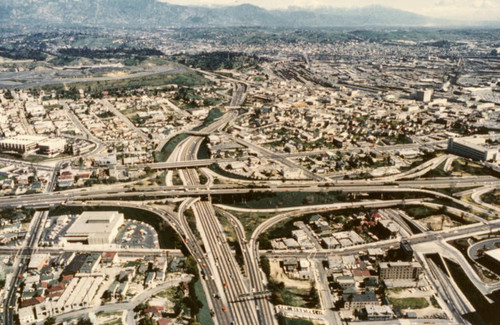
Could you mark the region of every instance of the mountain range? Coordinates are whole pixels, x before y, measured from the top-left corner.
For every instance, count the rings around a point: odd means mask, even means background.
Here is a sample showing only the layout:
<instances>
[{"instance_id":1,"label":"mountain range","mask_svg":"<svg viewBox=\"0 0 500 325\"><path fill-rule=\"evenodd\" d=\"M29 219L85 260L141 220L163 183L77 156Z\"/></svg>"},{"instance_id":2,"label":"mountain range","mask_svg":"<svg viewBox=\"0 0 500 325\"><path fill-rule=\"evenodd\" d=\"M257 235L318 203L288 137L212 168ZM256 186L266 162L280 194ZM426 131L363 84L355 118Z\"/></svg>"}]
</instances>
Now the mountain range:
<instances>
[{"instance_id":1,"label":"mountain range","mask_svg":"<svg viewBox=\"0 0 500 325\"><path fill-rule=\"evenodd\" d=\"M433 26L447 24L441 20L427 17L405 11L378 6L372 6L356 9L340 9L326 8L309 10L300 8L291 8L284 10L268 10L248 4L233 6L207 7L175 5L155 0L2 0L0 4L0 25L4 27L13 26L35 27L42 26L75 27L84 26L91 27L136 28L169 27L234 27L238 26L285 27L352 27L401 26Z\"/></svg>"}]
</instances>

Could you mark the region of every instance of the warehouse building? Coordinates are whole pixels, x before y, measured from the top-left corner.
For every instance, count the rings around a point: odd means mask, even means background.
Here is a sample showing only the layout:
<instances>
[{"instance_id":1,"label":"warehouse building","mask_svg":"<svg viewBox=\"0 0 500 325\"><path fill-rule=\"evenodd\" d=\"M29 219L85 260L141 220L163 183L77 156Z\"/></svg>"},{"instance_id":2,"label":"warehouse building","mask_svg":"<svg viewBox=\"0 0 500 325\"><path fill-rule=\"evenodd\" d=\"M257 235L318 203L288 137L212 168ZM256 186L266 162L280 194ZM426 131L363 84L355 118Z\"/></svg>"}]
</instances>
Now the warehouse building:
<instances>
[{"instance_id":1,"label":"warehouse building","mask_svg":"<svg viewBox=\"0 0 500 325\"><path fill-rule=\"evenodd\" d=\"M46 139L46 136L23 135L18 136L14 137L0 140L0 150L3 152L14 152L22 154L33 151L38 147L38 143Z\"/></svg>"},{"instance_id":2,"label":"warehouse building","mask_svg":"<svg viewBox=\"0 0 500 325\"><path fill-rule=\"evenodd\" d=\"M82 213L70 227L67 231L64 238L66 243L80 243L92 245L106 244L110 244L116 236L118 232L118 228L124 223L124 215L116 211L103 211L99 212L91 211L87 211Z\"/></svg>"},{"instance_id":3,"label":"warehouse building","mask_svg":"<svg viewBox=\"0 0 500 325\"><path fill-rule=\"evenodd\" d=\"M42 141L38 144L39 152L41 154L51 156L59 154L64 152L66 147L66 140L62 138L49 138Z\"/></svg>"}]
</instances>

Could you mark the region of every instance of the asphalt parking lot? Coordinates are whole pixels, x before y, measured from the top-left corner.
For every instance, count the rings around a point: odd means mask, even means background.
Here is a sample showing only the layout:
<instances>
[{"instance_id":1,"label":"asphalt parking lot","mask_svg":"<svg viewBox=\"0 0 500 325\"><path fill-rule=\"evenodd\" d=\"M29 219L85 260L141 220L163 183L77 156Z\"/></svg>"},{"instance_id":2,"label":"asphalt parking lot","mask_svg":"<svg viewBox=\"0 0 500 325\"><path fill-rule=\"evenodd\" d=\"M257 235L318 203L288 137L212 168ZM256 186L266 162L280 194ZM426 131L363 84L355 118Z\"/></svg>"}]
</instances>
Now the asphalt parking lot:
<instances>
[{"instance_id":1,"label":"asphalt parking lot","mask_svg":"<svg viewBox=\"0 0 500 325\"><path fill-rule=\"evenodd\" d=\"M155 229L151 226L147 224L136 221L126 220L123 227L119 231L114 242L124 248L159 248L158 239L158 235Z\"/></svg>"}]
</instances>

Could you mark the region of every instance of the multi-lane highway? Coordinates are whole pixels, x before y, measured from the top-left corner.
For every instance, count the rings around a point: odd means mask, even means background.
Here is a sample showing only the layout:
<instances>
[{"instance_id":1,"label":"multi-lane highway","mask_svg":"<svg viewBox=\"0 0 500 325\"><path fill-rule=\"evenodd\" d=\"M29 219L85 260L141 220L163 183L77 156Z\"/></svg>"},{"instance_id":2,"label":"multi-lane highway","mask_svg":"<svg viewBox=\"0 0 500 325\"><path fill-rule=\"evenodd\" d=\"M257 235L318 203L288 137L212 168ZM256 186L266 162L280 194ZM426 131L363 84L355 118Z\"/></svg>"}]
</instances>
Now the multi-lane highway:
<instances>
[{"instance_id":1,"label":"multi-lane highway","mask_svg":"<svg viewBox=\"0 0 500 325\"><path fill-rule=\"evenodd\" d=\"M222 227L210 202L206 199L192 201L191 205L204 246L210 267L216 277L215 283L218 291L212 294L210 298L214 297L218 300L222 301L224 305L221 309L226 315L230 315L230 322L234 324L272 324L276 322L272 308L265 298L254 296L251 289L246 286L241 270L235 259L226 239ZM196 136L190 136L180 143L169 158L168 162L197 160L197 154L203 138ZM198 172L193 168L180 169L180 176L185 186L199 186L200 184ZM206 133L221 129L231 120L238 116L234 111L230 111L218 120L199 132ZM244 99L246 86L237 83L236 89L231 102L231 106L239 106ZM247 250L246 255L247 266L251 271L254 282L262 282L255 267L255 259L250 257ZM263 284L256 289L263 291Z\"/></svg>"},{"instance_id":2,"label":"multi-lane highway","mask_svg":"<svg viewBox=\"0 0 500 325\"><path fill-rule=\"evenodd\" d=\"M455 178L441 179L427 179L412 181L400 181L388 183L381 182L351 181L340 181L336 183L325 183L321 184L309 182L298 182L292 183L260 185L220 184L211 184L205 185L193 184L178 186L164 186L141 188L134 187L126 189L119 185L111 186L101 190L91 189L84 189L6 197L0 198L0 207L16 207L25 206L41 208L54 206L65 202L77 200L90 200L113 199L140 197L144 198L194 196L202 196L222 194L245 194L251 192L323 192L334 191L371 193L376 192L398 192L403 193L408 192L420 193L429 196L448 198L477 209L481 208L436 191L426 190L428 188L446 188L453 187L458 188L478 186L500 187L500 181L496 178L489 176L483 177L472 177L459 180ZM483 209L485 213L491 213L490 211Z\"/></svg>"}]
</instances>

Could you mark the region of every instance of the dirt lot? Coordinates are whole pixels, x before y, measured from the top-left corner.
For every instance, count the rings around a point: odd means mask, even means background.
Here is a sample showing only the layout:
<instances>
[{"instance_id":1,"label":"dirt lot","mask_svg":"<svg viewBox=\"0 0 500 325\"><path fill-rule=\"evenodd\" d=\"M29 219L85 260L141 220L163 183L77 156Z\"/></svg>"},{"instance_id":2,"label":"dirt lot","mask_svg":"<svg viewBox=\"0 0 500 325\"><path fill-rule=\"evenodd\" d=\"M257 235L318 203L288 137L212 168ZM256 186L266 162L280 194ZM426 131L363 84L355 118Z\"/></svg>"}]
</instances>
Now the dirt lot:
<instances>
[{"instance_id":1,"label":"dirt lot","mask_svg":"<svg viewBox=\"0 0 500 325\"><path fill-rule=\"evenodd\" d=\"M279 264L279 260L270 260L271 272L271 277L276 280L284 283L286 288L287 287L295 287L301 289L310 289L311 285L309 280L305 280L303 281L291 279L286 276Z\"/></svg>"},{"instance_id":2,"label":"dirt lot","mask_svg":"<svg viewBox=\"0 0 500 325\"><path fill-rule=\"evenodd\" d=\"M422 225L432 231L437 231L444 230L460 226L460 224L450 219L450 217L445 215L435 215L433 216L429 216L429 217L418 220Z\"/></svg>"}]
</instances>

